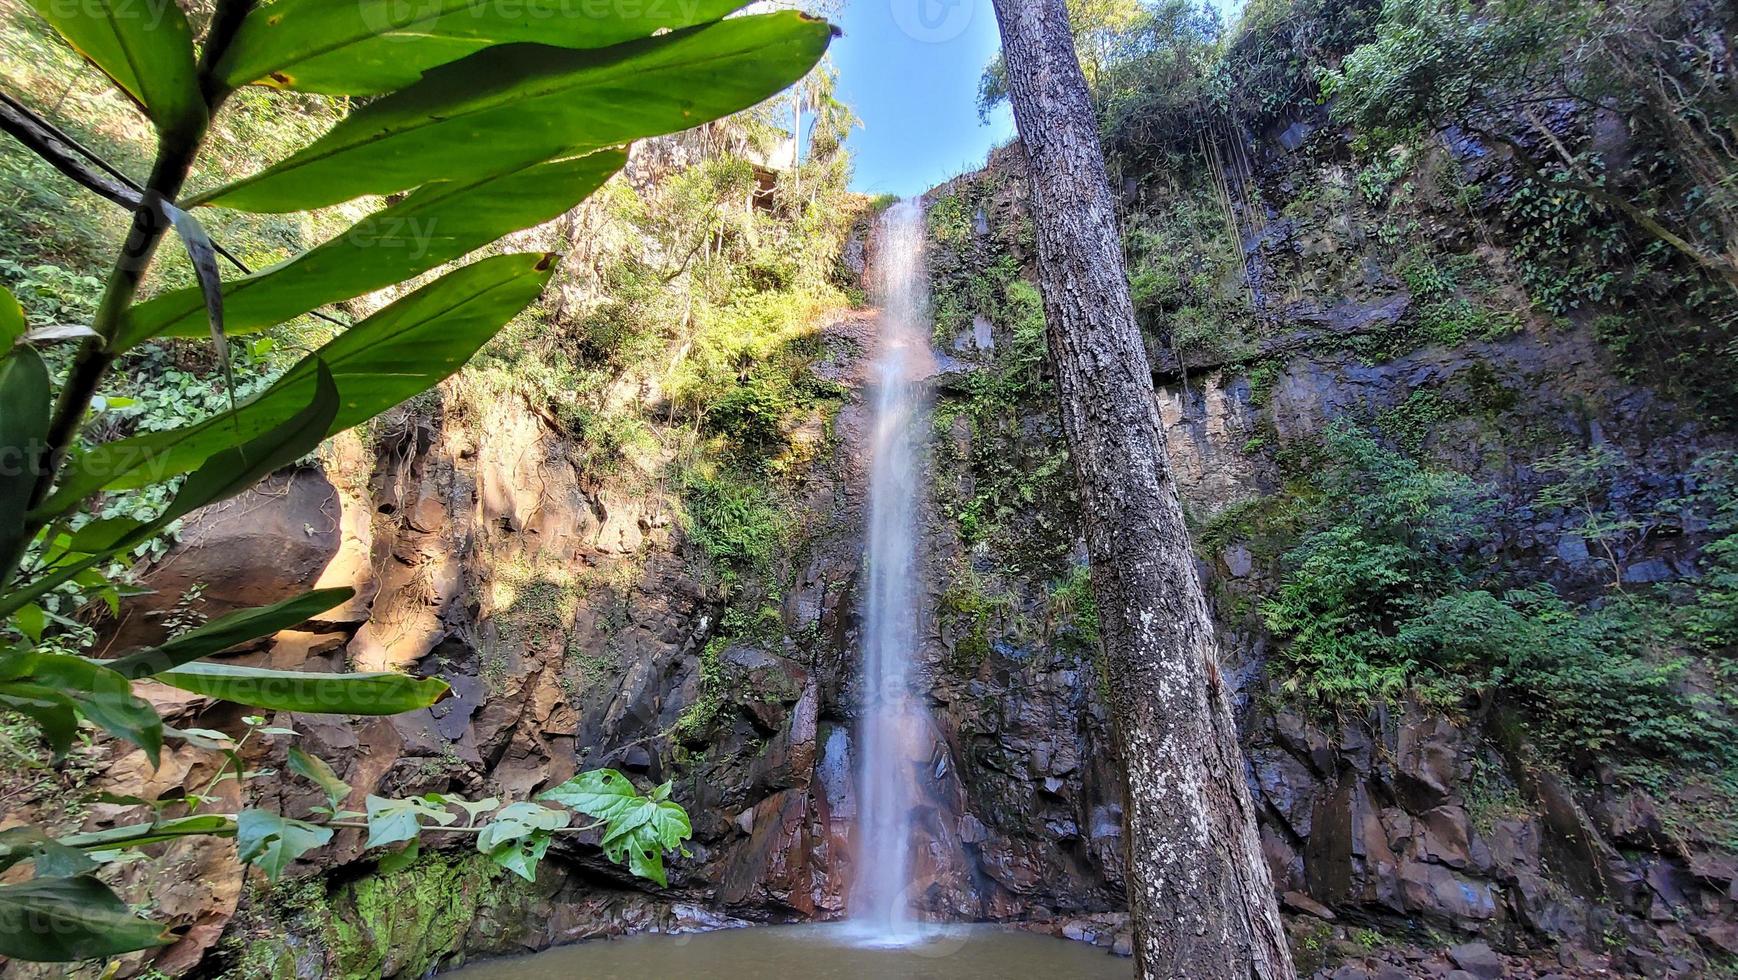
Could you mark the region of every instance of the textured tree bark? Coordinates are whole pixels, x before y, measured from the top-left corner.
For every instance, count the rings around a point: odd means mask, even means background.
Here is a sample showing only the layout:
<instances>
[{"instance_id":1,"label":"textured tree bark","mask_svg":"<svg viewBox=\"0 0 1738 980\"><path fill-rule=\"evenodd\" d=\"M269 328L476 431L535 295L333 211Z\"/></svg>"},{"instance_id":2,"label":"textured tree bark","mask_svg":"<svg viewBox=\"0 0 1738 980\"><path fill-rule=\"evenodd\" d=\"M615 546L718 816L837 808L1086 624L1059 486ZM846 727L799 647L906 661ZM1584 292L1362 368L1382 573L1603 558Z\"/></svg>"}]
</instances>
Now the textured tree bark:
<instances>
[{"instance_id":1,"label":"textured tree bark","mask_svg":"<svg viewBox=\"0 0 1738 980\"><path fill-rule=\"evenodd\" d=\"M1259 835L1229 696L1219 670L1216 639L1168 462L1147 359L1130 301L1125 264L1095 119L1070 32L1064 0L995 0L1011 103L1028 162L1049 348L1056 371L1066 434L1081 493L1113 717L1125 773L1125 841L1138 977L1206 980L1295 977Z\"/></svg>"}]
</instances>

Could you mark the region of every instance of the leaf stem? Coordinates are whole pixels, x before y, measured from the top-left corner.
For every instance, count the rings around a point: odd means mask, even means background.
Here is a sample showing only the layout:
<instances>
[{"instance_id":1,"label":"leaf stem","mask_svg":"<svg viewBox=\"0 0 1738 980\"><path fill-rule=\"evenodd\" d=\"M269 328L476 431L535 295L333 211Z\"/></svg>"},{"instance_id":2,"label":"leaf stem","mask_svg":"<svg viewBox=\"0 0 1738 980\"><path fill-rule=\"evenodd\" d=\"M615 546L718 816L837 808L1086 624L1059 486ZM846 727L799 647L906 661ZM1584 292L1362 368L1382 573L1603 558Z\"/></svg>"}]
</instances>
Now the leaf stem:
<instances>
[{"instance_id":1,"label":"leaf stem","mask_svg":"<svg viewBox=\"0 0 1738 980\"><path fill-rule=\"evenodd\" d=\"M478 834L490 824L454 826L425 825L420 827L421 833L438 832L469 834ZM328 828L370 830L368 823L357 821L329 821L318 824ZM594 829L604 825L608 821L600 820L590 824L558 828L551 831L556 834L581 832Z\"/></svg>"}]
</instances>

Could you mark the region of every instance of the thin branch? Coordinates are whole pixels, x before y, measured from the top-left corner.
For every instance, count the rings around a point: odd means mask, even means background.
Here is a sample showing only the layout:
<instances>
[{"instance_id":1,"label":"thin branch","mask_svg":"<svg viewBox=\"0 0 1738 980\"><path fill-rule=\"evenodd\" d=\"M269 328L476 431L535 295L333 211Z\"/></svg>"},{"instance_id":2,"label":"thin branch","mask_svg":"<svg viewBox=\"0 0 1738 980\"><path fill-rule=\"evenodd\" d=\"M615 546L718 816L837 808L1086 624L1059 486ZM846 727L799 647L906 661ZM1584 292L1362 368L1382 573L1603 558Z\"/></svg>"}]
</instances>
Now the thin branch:
<instances>
[{"instance_id":1,"label":"thin branch","mask_svg":"<svg viewBox=\"0 0 1738 980\"><path fill-rule=\"evenodd\" d=\"M144 189L135 181L98 154L8 93L0 90L0 127L76 183L112 202L130 210L137 210L142 199ZM253 269L222 244L213 240L213 249L244 275L253 273ZM349 327L350 323L318 310L312 310L309 314L338 326Z\"/></svg>"},{"instance_id":2,"label":"thin branch","mask_svg":"<svg viewBox=\"0 0 1738 980\"><path fill-rule=\"evenodd\" d=\"M132 210L139 207L142 195L136 184L117 173L112 177L94 170L78 158L91 154L78 152L83 148L20 103L8 93L0 92L0 129L8 133L73 181L113 203Z\"/></svg>"}]
</instances>

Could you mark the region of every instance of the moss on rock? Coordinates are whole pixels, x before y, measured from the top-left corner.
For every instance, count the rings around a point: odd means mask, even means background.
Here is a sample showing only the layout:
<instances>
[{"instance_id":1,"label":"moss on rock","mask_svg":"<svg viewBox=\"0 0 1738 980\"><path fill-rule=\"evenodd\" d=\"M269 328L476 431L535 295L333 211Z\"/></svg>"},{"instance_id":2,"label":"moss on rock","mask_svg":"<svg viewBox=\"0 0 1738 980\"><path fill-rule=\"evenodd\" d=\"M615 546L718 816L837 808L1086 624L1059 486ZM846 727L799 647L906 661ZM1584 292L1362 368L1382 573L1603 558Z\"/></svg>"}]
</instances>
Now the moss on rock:
<instances>
[{"instance_id":1,"label":"moss on rock","mask_svg":"<svg viewBox=\"0 0 1738 980\"><path fill-rule=\"evenodd\" d=\"M389 977L421 977L437 967L456 965L468 954L510 950L522 938L529 908L540 897L535 887L503 873L478 854L436 852L397 872L372 874L326 889L315 878L281 884L250 898L249 922L234 934L238 962L228 975L247 980L299 980L310 977L374 980Z\"/></svg>"}]
</instances>

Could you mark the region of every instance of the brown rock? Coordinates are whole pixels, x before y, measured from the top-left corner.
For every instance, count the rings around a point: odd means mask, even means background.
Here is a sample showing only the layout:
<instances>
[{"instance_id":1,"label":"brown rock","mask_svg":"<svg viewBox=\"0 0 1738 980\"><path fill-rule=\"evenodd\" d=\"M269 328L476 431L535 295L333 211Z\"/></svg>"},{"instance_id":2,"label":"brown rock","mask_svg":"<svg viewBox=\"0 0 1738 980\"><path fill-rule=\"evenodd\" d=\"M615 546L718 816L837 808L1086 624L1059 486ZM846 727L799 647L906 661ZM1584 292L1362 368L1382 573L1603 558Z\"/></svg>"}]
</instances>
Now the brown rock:
<instances>
[{"instance_id":1,"label":"brown rock","mask_svg":"<svg viewBox=\"0 0 1738 980\"><path fill-rule=\"evenodd\" d=\"M1330 909L1301 892L1295 891L1287 891L1282 894L1281 899L1283 904L1288 908L1309 914L1328 922L1336 921L1336 917Z\"/></svg>"}]
</instances>

